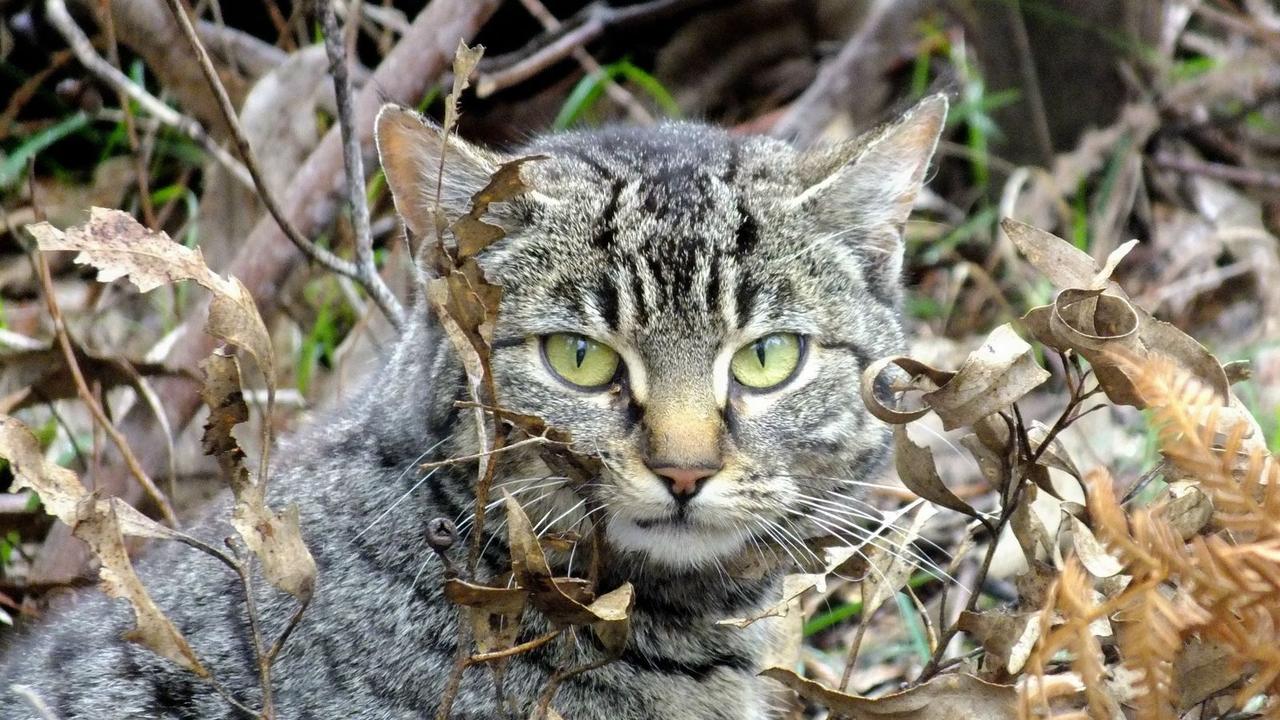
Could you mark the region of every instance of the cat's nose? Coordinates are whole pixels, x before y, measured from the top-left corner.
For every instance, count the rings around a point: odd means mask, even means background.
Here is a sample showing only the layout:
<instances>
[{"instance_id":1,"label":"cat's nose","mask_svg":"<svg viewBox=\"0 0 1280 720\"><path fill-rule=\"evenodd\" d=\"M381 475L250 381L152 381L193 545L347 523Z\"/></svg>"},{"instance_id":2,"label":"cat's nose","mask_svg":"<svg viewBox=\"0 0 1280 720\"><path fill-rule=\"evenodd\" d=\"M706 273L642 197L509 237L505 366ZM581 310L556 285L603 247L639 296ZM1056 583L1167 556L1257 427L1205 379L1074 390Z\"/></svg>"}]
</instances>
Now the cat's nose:
<instances>
[{"instance_id":1,"label":"cat's nose","mask_svg":"<svg viewBox=\"0 0 1280 720\"><path fill-rule=\"evenodd\" d=\"M649 468L656 474L663 478L667 483L669 491L677 502L682 504L690 500L700 491L706 480L717 473L722 468L707 466L685 467L666 465Z\"/></svg>"}]
</instances>

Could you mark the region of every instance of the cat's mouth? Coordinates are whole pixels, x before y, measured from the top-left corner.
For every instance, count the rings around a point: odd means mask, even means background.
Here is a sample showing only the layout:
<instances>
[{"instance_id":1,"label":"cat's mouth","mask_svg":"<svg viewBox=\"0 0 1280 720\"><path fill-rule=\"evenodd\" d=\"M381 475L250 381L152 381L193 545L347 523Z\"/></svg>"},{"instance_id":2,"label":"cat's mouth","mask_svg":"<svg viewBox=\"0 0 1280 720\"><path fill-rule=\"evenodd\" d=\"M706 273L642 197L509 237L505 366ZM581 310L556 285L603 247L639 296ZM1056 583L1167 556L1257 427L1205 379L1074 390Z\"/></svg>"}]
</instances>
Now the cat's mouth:
<instances>
[{"instance_id":1,"label":"cat's mouth","mask_svg":"<svg viewBox=\"0 0 1280 720\"><path fill-rule=\"evenodd\" d=\"M633 520L634 524L640 528L647 530L655 529L665 527L672 527L697 525L697 523L689 518L683 509L675 514L664 517L638 519Z\"/></svg>"},{"instance_id":2,"label":"cat's mouth","mask_svg":"<svg viewBox=\"0 0 1280 720\"><path fill-rule=\"evenodd\" d=\"M745 545L746 537L741 530L724 525L695 518L686 513L673 513L668 515L638 518L618 517L608 524L607 534L612 544L620 550L643 553L649 561L665 565L685 568L709 565L719 559L740 552Z\"/></svg>"}]
</instances>

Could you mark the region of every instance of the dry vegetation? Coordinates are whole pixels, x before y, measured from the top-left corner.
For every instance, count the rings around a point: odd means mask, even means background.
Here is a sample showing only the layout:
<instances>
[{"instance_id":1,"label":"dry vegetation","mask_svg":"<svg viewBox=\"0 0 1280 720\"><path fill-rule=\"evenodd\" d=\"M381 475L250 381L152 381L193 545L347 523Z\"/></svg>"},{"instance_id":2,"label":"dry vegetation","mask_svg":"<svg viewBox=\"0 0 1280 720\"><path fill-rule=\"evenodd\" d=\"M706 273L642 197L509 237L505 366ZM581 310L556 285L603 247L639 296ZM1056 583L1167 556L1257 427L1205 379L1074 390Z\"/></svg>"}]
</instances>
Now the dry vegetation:
<instances>
[{"instance_id":1,"label":"dry vegetation","mask_svg":"<svg viewBox=\"0 0 1280 720\"><path fill-rule=\"evenodd\" d=\"M859 552L845 545L850 515L833 508L828 537L762 554L793 567L776 607L725 623L785 622L790 632L765 674L795 691L792 718L1280 718L1280 472L1272 457L1280 432L1280 12L1263 0L1146 0L1142 2L661 0L625 5L491 1L248 3L235 15L215 1L10 2L0 32L6 106L0 117L0 488L0 621L28 623L57 595L95 580L136 610L136 640L219 688L217 676L149 598L130 564L128 536L183 543L218 558L246 589L263 580L297 600L293 622L276 638L253 629L263 700L248 715L273 718L271 668L321 578L298 534L296 510L266 505L271 438L305 420L311 407L339 404L402 323L411 267L429 269L423 289L467 368L480 455L474 526L485 523L495 454L514 444L539 444L551 466L582 479L596 466L538 419L504 412L487 365L498 294L473 259L502 232L484 221L487 206L522 192L517 161L499 170L462 218L439 217L417 246L405 244L368 141L375 109L386 99L435 113L448 131L501 145L530 130L685 114L806 143L846 138L884 115L894 99L943 88L956 98L935 177L906 233L914 342L908 355L877 360L861 380L867 409L895 428L896 470L874 489L891 522ZM517 501L504 497L514 583L492 588L475 581L480 531L464 549L447 519L426 528L449 575L445 589L464 619L453 680L478 663L500 676L511 657L591 628L609 649L626 643L630 585L599 595L591 580L554 577L543 547L580 543L598 559L596 537L538 537ZM233 491L236 538L195 538L179 530L220 486ZM536 700L536 716L555 717L556 686L589 667L562 667ZM546 616L555 631L515 645L524 613ZM894 398L876 396L877 378L889 379Z\"/></svg>"}]
</instances>

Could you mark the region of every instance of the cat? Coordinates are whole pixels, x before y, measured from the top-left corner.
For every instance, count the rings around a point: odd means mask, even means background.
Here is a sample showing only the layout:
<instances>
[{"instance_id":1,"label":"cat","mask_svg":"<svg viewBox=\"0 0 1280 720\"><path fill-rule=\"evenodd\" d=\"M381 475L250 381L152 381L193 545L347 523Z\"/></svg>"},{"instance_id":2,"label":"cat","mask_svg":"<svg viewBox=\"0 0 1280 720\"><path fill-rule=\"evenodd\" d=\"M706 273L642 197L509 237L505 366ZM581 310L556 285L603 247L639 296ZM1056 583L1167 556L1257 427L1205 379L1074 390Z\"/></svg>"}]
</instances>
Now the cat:
<instances>
[{"instance_id":1,"label":"cat","mask_svg":"<svg viewBox=\"0 0 1280 720\"><path fill-rule=\"evenodd\" d=\"M947 112L946 98L935 95L861 140L801 152L774 138L736 136L703 124L680 122L550 134L507 156L442 133L412 111L387 105L376 120L378 150L395 204L412 237L431 237L440 155L445 153L441 207L450 218L462 214L499 164L516 156L545 156L520 168L528 193L492 207L489 218L508 233L479 257L487 276L504 287L491 362L501 404L568 432L578 450L599 458L603 471L583 486L552 475L531 446L498 455L497 486L519 499L538 528L582 529L586 496L598 504L610 560L601 570L601 592L632 582L631 637L618 660L565 681L551 704L566 720L754 720L770 717L770 689L757 676L770 630L761 622L740 630L715 621L751 613L778 601L781 569L756 578L726 574L727 564L770 543L798 554L803 537L859 534L852 519L865 508L857 483L882 468L889 451L888 430L867 413L858 397L859 376L872 359L899 352L903 227L925 176ZM465 535L474 498L475 463L420 469L422 463L476 452L476 436L460 361L420 299L389 359L348 406L280 445L271 481L273 506L296 503L320 573L315 598L273 667L274 707L281 720L434 718L455 658L457 609L442 594L442 565L428 545L426 526L435 517L454 519ZM121 638L133 619L126 604L88 592L13 643L0 666L0 719L39 717L9 686L27 686L62 720L243 718L205 682ZM251 708L261 700L240 585L217 561L182 546L155 546L139 564L145 583L226 690ZM579 631L573 650L555 642L511 660L502 687L518 718L528 716L551 671L601 657L592 632ZM478 666L465 673L450 716L461 720L504 717L491 672ZM509 568L500 504L487 525L480 579L495 578ZM289 597L261 587L257 598L266 636L275 637L295 607ZM224 500L192 534L210 539L230 536ZM547 626L530 610L520 639L535 637Z\"/></svg>"}]
</instances>

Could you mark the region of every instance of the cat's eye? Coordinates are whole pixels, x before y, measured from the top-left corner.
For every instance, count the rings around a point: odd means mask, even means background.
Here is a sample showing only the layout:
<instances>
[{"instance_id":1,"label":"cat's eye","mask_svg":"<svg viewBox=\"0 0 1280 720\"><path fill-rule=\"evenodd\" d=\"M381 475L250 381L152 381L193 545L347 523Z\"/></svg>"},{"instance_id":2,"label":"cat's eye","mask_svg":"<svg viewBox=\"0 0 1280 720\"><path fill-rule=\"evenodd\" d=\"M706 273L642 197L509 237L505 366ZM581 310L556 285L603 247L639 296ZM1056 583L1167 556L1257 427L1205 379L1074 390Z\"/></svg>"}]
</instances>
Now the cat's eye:
<instances>
[{"instance_id":1,"label":"cat's eye","mask_svg":"<svg viewBox=\"0 0 1280 720\"><path fill-rule=\"evenodd\" d=\"M621 361L617 352L609 346L582 335L570 333L558 333L542 337L542 352L548 367L559 377L570 384L585 389L600 389L609 384L617 374Z\"/></svg>"},{"instance_id":2,"label":"cat's eye","mask_svg":"<svg viewBox=\"0 0 1280 720\"><path fill-rule=\"evenodd\" d=\"M731 359L730 370L737 382L749 388L762 390L775 387L790 379L798 368L803 352L803 340L799 335L788 333L775 333L758 339L739 349Z\"/></svg>"}]
</instances>

